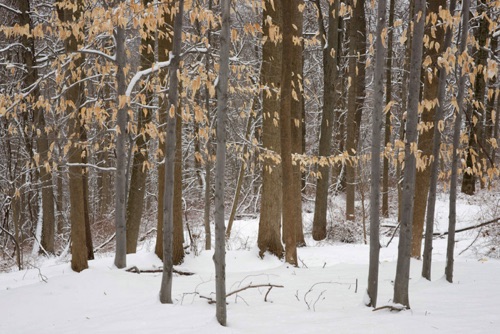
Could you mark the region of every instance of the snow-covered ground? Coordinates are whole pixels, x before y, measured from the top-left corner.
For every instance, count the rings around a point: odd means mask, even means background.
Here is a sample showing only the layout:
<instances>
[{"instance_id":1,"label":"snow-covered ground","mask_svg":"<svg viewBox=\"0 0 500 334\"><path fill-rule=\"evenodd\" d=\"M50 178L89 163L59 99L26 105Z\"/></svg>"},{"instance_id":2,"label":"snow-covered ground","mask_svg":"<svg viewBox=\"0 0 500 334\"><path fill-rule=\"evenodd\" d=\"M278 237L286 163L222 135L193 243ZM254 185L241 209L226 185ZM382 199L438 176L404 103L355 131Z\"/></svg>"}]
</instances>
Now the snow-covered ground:
<instances>
[{"instance_id":1,"label":"snow-covered ground","mask_svg":"<svg viewBox=\"0 0 500 334\"><path fill-rule=\"evenodd\" d=\"M228 328L220 327L215 318L215 307L199 296L214 296L214 269L211 252L203 250L199 256L188 255L179 270L193 272L193 276L175 276L173 284L174 305L163 305L157 300L162 274L135 274L113 268L113 254L105 254L90 263L90 268L78 274L72 271L66 259L35 259L37 268L0 274L0 333L10 334L21 333L107 333L356 333L498 333L500 326L500 261L479 256L475 246L469 247L478 231L465 232L457 235L454 284L450 284L443 279L446 251L446 238L434 240L432 283L421 278L421 261L411 260L410 296L411 310L396 313L388 310L373 311L363 305L368 269L368 246L361 244L319 244L307 239L308 247L299 249L300 264L298 268L291 267L271 256L260 259L255 244L258 220L243 220L234 222L233 237L249 247L232 247L227 253L227 292L233 291L251 284L276 284L284 287L271 289L265 301L268 288L248 289L228 298ZM396 237L389 246L381 248L378 307L391 303L396 264L398 241ZM161 266L161 262L152 252L154 242L148 241L138 253L127 257L128 267L135 266L141 269L153 269ZM460 226L472 225L484 218L484 206L462 199L459 208ZM438 203L438 231L446 231L447 209L446 199L442 197ZM389 237L382 237L381 244L386 245ZM304 214L305 222L310 221L310 214Z\"/></svg>"}]
</instances>

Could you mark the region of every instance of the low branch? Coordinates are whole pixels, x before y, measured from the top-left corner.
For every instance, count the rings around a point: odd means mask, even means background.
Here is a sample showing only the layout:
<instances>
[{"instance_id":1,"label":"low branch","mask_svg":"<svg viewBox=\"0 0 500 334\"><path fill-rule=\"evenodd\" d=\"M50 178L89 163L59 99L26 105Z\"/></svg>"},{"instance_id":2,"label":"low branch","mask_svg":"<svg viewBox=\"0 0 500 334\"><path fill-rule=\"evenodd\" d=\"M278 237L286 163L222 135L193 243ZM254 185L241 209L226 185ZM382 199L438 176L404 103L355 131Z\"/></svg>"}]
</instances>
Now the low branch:
<instances>
[{"instance_id":1,"label":"low branch","mask_svg":"<svg viewBox=\"0 0 500 334\"><path fill-rule=\"evenodd\" d=\"M233 291L227 294L226 293L226 298L230 296L251 288L258 288L267 287L269 288L265 295L264 301L267 302L267 297L270 292L272 288L281 288L285 287L283 285L267 284L262 284L254 285L250 284L250 285L244 287ZM200 298L207 299L209 304L213 304L217 302L211 297L207 297L202 295L199 295Z\"/></svg>"},{"instance_id":2,"label":"low branch","mask_svg":"<svg viewBox=\"0 0 500 334\"><path fill-rule=\"evenodd\" d=\"M116 233L114 233L111 237L102 244L97 247L94 249L94 253L97 252L104 247L114 239L116 235Z\"/></svg>"},{"instance_id":3,"label":"low branch","mask_svg":"<svg viewBox=\"0 0 500 334\"><path fill-rule=\"evenodd\" d=\"M463 232L485 226L491 224L496 223L500 221L500 217L498 217L491 220L475 225L459 229L456 230L455 233ZM433 233L433 236L442 236L447 235L449 234L448 230L447 232L437 232Z\"/></svg>"},{"instance_id":4,"label":"low branch","mask_svg":"<svg viewBox=\"0 0 500 334\"><path fill-rule=\"evenodd\" d=\"M387 305L375 308L371 311L377 311L385 309L389 309L391 311L399 311L397 312L408 309L407 308L406 306L399 304L396 304L392 305Z\"/></svg>"}]
</instances>

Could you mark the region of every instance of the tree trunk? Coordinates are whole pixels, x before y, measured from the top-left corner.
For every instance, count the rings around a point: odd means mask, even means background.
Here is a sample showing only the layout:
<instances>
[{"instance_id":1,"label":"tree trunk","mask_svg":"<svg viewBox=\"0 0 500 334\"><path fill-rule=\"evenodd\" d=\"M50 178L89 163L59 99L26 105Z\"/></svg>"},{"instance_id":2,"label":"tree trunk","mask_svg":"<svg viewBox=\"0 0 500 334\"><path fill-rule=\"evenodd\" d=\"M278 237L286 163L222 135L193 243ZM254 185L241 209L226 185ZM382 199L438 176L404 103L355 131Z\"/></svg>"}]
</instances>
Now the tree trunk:
<instances>
[{"instance_id":1,"label":"tree trunk","mask_svg":"<svg viewBox=\"0 0 500 334\"><path fill-rule=\"evenodd\" d=\"M384 63L386 52L384 37L383 33L385 29L386 11L386 0L380 0L378 4L377 22L375 66L374 77L374 109L372 114L371 179L370 212L370 251L369 272L367 293L369 298L368 306L376 307L378 288L379 254L380 249L379 230L380 187L380 174L381 134L383 106L384 85Z\"/></svg>"},{"instance_id":2,"label":"tree trunk","mask_svg":"<svg viewBox=\"0 0 500 334\"><path fill-rule=\"evenodd\" d=\"M82 102L83 94L83 87L82 83L70 82L67 89L64 103L61 107L66 110L69 116L68 125L68 129L70 145L68 152L69 174L70 210L71 232L71 254L72 252L71 267L73 271L80 272L88 267L88 255L86 243L85 221L84 194L82 178L83 168L72 164L81 164L82 150L78 142L80 138L80 106ZM78 21L81 16L83 7L83 0L78 0L74 11L67 8L57 8L58 18L66 25L68 30L71 24ZM78 50L78 45L81 38L81 30L76 30L77 35L72 34L64 41L66 52L70 54ZM84 62L82 55L76 55L74 61L74 69L81 69ZM68 73L69 78L72 78L72 74ZM77 80L70 79L72 82Z\"/></svg>"},{"instance_id":3,"label":"tree trunk","mask_svg":"<svg viewBox=\"0 0 500 334\"><path fill-rule=\"evenodd\" d=\"M169 60L169 53L172 49L173 42L171 37L171 28L174 24L174 17L170 12L174 6L169 1L159 8L165 24L159 26L158 43L158 61L163 62ZM159 258L163 260L163 222L164 218L163 213L163 206L165 191L165 163L159 163L157 168L158 180L158 193L157 228L157 234L155 248L155 253ZM159 101L159 108L158 110L161 127L159 130L159 135L160 139L158 147L159 147L159 160L163 160L166 154L165 150L165 128L167 121L168 101L165 99L163 94L160 94ZM162 85L166 84L167 79L166 70L161 70L159 76L159 80Z\"/></svg>"},{"instance_id":4,"label":"tree trunk","mask_svg":"<svg viewBox=\"0 0 500 334\"><path fill-rule=\"evenodd\" d=\"M127 229L127 253L135 253L136 251L140 227L144 204L144 200L146 189L146 183L148 167L144 164L148 162L148 144L150 137L146 129L152 118L152 111L147 108L140 108L138 111L138 121L135 145L135 151L133 159L129 191L127 198L127 219L126 223ZM146 36L141 39L141 71L150 68L154 62L154 32L148 30L147 25L143 24L143 29ZM147 79L143 88L144 94L144 99L141 104L148 106L152 105L153 97L153 87ZM152 2L152 0L142 0L143 5L146 9Z\"/></svg>"},{"instance_id":5,"label":"tree trunk","mask_svg":"<svg viewBox=\"0 0 500 334\"><path fill-rule=\"evenodd\" d=\"M126 79L125 70L128 61L126 53L126 45L125 27L118 25L116 28L115 38L116 44L116 66L117 102L118 108L116 126L116 143L115 147L116 155L115 199L115 210L116 248L114 264L119 269L126 267L126 202L127 166L126 147L128 115L127 117L128 105L121 100L126 98Z\"/></svg>"},{"instance_id":6,"label":"tree trunk","mask_svg":"<svg viewBox=\"0 0 500 334\"><path fill-rule=\"evenodd\" d=\"M182 40L183 12L184 0L178 0L174 21L173 46L169 69L170 76L168 93L167 122L165 145L165 183L159 186L164 186L163 213L163 272L160 293L160 302L165 303L172 304L172 283L173 261L173 221L174 217L173 213L174 197L174 171L176 144L177 138L175 133L177 120L174 114L180 112L178 105L178 86L179 84L177 72L179 69Z\"/></svg>"},{"instance_id":7,"label":"tree trunk","mask_svg":"<svg viewBox=\"0 0 500 334\"><path fill-rule=\"evenodd\" d=\"M484 188L484 182L481 176L483 171L481 166L485 165L486 161L486 156L484 150L484 140L483 121L485 110L484 103L484 99L486 91L486 82L484 72L487 65L488 52L486 48L486 44L489 33L489 22L486 16L487 5L485 0L479 0L477 3L477 16L479 19L479 26L476 32L475 37L477 43L475 49L475 78L473 83L474 101L469 105L468 128L469 142L466 161L467 165L463 176L461 191L468 195L473 195L476 190L476 182L477 176L480 176L481 188Z\"/></svg>"},{"instance_id":8,"label":"tree trunk","mask_svg":"<svg viewBox=\"0 0 500 334\"><path fill-rule=\"evenodd\" d=\"M328 15L328 23L329 28L327 33L324 26L323 17L319 0L316 0L316 6L318 10L318 20L323 52L323 74L324 78L323 106L322 119L320 128L319 147L318 156L328 157L331 153L332 137L334 122L335 106L339 98L338 89L338 74L337 65L339 42L338 36L339 16L339 0L329 2ZM331 165L318 166L318 174L316 186L315 204L312 235L314 240L322 240L326 238L328 195Z\"/></svg>"},{"instance_id":9,"label":"tree trunk","mask_svg":"<svg viewBox=\"0 0 500 334\"><path fill-rule=\"evenodd\" d=\"M225 181L226 145L226 133L225 124L228 106L229 57L229 50L231 42L230 32L231 28L230 23L230 0L224 0L221 2L222 20L220 39L220 51L219 80L217 86L217 130L216 134L217 140L215 187L215 209L214 213L215 227L215 251L213 257L215 267L216 279L216 317L218 321L222 326L226 326L227 320L226 304L225 251L225 205L224 201L225 189Z\"/></svg>"},{"instance_id":10,"label":"tree trunk","mask_svg":"<svg viewBox=\"0 0 500 334\"><path fill-rule=\"evenodd\" d=\"M410 268L411 243L413 210L413 198L415 194L415 184L417 144L418 134L417 128L418 122L418 108L420 99L419 95L420 87L420 77L422 61L422 51L425 20L426 6L425 0L415 0L413 21L413 35L410 66L409 91L413 93L409 94L406 128L405 153L405 160L403 184L401 224L396 275L394 287L394 302L401 304L410 309L408 289Z\"/></svg>"},{"instance_id":11,"label":"tree trunk","mask_svg":"<svg viewBox=\"0 0 500 334\"><path fill-rule=\"evenodd\" d=\"M427 206L425 237L425 244L423 256L422 276L431 281L432 249L436 195L436 192L439 169L441 138L440 124L443 120L446 89L446 80L447 74L445 68L440 67L439 72L439 77L437 103L437 107L434 122L434 132L432 154L430 169L430 173L429 192ZM447 26L445 25L446 32L442 50L447 54L451 52L450 48L453 35L453 27L450 21ZM450 18L454 15L456 4L456 0L451 0L449 7ZM447 57L442 56L447 60Z\"/></svg>"},{"instance_id":12,"label":"tree trunk","mask_svg":"<svg viewBox=\"0 0 500 334\"><path fill-rule=\"evenodd\" d=\"M446 280L451 283L453 282L454 253L455 243L456 211L457 183L458 164L460 157L459 151L462 113L464 108L465 86L468 74L468 69L467 56L462 61L458 63L458 74L460 75L457 100L458 108L455 119L453 138L453 149L451 175L450 187L449 220L446 264L445 271ZM462 7L462 28L460 44L459 56L467 55L467 42L469 26L469 8L470 4L469 0L463 0Z\"/></svg>"},{"instance_id":13,"label":"tree trunk","mask_svg":"<svg viewBox=\"0 0 500 334\"><path fill-rule=\"evenodd\" d=\"M293 194L295 178L293 174L292 155L291 119L292 95L292 63L287 61L282 61L281 82L280 113L281 126L280 130L282 177L282 187L283 205L282 209L283 229L285 244L285 261L292 265L297 266L296 227L300 213L295 205ZM283 47L282 51L283 57L292 54L293 50L293 37L298 37L298 33L294 27L295 22L294 13L294 6L298 6L298 1L285 1L282 6L283 14Z\"/></svg>"},{"instance_id":14,"label":"tree trunk","mask_svg":"<svg viewBox=\"0 0 500 334\"><path fill-rule=\"evenodd\" d=\"M185 255L183 245L184 241L183 218L182 180L182 167L183 163L182 158L182 117L181 113L182 107L182 99L179 103L179 112L177 112L175 117L177 117L175 129L176 143L174 169L174 185L173 220L173 264L178 265L182 263ZM179 85L179 90L182 91L182 84Z\"/></svg>"},{"instance_id":15,"label":"tree trunk","mask_svg":"<svg viewBox=\"0 0 500 334\"><path fill-rule=\"evenodd\" d=\"M353 13L351 17L349 32L350 43L349 50L349 70L350 84L348 90L348 106L346 118L346 137L345 148L350 159L345 163L346 177L346 220L351 221L355 221L355 195L356 183L357 147L361 118L361 114L363 105L365 76L365 61L361 58L366 52L365 42L366 38L365 4L364 0L357 0L353 2ZM382 73L381 78L384 78Z\"/></svg>"},{"instance_id":16,"label":"tree trunk","mask_svg":"<svg viewBox=\"0 0 500 334\"><path fill-rule=\"evenodd\" d=\"M48 134L45 127L45 118L43 109L35 106L33 108L35 125L37 129L38 133L36 140L38 155L38 174L41 183L43 218L41 244L44 250L49 254L54 254L55 226L55 218L52 174L50 171L50 162L48 158L49 154L49 145ZM35 48L34 39L23 34L22 38L24 63L26 66L27 74L25 78L25 86L28 87L35 84L38 79L38 71L35 65ZM29 27L30 34L32 33L33 25L30 14L31 10L29 0L22 0L19 4L20 12L20 25ZM37 84L32 93L32 98L33 102L37 102L40 96L40 91Z\"/></svg>"},{"instance_id":17,"label":"tree trunk","mask_svg":"<svg viewBox=\"0 0 500 334\"><path fill-rule=\"evenodd\" d=\"M442 53L442 47L437 48L436 45L443 46L444 29L439 25L443 23L439 20L434 24L432 23L433 17L437 18L439 14L439 10L446 7L446 0L434 0L428 2L428 12L427 16L431 18L428 24L428 29L430 29L429 40L429 44L425 51L424 56L432 62L425 68L424 66L424 86L423 99L424 109L420 116L420 124L422 128L418 136L418 145L419 155L417 165L416 184L415 193L419 195L414 197L414 201L412 245L412 250L411 257L419 259L421 256L421 250L424 222L427 203L427 197L429 190L429 183L431 175L430 161L432 158L432 145L434 132L432 128L436 113L439 81L438 66L438 59Z\"/></svg>"},{"instance_id":18,"label":"tree trunk","mask_svg":"<svg viewBox=\"0 0 500 334\"><path fill-rule=\"evenodd\" d=\"M303 117L304 100L303 91L303 17L302 10L298 8L304 5L304 0L298 0L296 5L293 6L294 11L293 14L295 25L295 29L299 42L293 44L293 50L291 55L292 83L291 116L291 146L292 154L302 154L302 141ZM302 211L302 193L301 189L302 183L302 176L300 168L300 162L298 160L292 167L294 180L292 192L292 204L296 209L298 213L295 226L296 232L296 242L298 247L302 247L306 246L303 230Z\"/></svg>"},{"instance_id":19,"label":"tree trunk","mask_svg":"<svg viewBox=\"0 0 500 334\"><path fill-rule=\"evenodd\" d=\"M281 153L280 134L280 127L281 121L279 115L280 106L279 97L279 88L281 84L282 46L276 35L277 31L282 31L282 0L266 0L263 13L263 32L265 37L262 49L262 64L260 76L260 85L269 88L262 93L262 144L265 151L262 172L262 190L258 237L257 241L261 258L267 250L281 259L283 255L283 247L281 241L281 222L282 200L281 186L282 180L282 169L277 157Z\"/></svg>"},{"instance_id":20,"label":"tree trunk","mask_svg":"<svg viewBox=\"0 0 500 334\"><path fill-rule=\"evenodd\" d=\"M383 170L382 193L382 217L389 218L389 174L390 164L388 152L385 152L383 160ZM388 105L392 100L392 70L393 48L393 40L394 30L389 28L388 37L388 43L386 75L386 97L385 104ZM385 119L384 142L385 148L388 148L391 142L391 124L392 110L390 109L386 111ZM388 27L393 28L394 23L395 0L390 0L389 18Z\"/></svg>"}]
</instances>

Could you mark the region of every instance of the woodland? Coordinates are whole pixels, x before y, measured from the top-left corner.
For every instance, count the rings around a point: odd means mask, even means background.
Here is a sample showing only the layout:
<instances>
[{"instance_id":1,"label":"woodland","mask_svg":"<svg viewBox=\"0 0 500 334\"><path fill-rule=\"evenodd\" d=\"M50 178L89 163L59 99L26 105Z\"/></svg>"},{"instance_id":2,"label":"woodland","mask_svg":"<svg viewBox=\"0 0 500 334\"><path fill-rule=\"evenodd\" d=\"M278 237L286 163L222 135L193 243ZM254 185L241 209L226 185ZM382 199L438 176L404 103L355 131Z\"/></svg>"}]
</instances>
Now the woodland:
<instances>
[{"instance_id":1,"label":"woodland","mask_svg":"<svg viewBox=\"0 0 500 334\"><path fill-rule=\"evenodd\" d=\"M35 269L44 277L37 263L43 260L66 262L75 274L103 267L102 257L113 257L111 269L133 279L155 273L160 304L181 304L190 291L175 291L176 281L195 274L209 262L214 266L213 293L197 296L214 306L218 325L227 326L229 298L247 290L265 290L264 302L284 285L268 281L236 287L227 284L227 256L237 242L242 249L255 248L250 266L275 262L287 268L305 268L312 248L347 255L351 244L364 248L366 282L349 281L349 286L362 287L363 305L378 312L410 310L411 277L436 278L435 255L448 283L453 283L458 233L476 233L466 251L482 240L481 259L500 259L500 177L498 148L500 103L500 62L500 0L105 0L1 0L0 11L0 276ZM381 255L391 242L397 244L391 302L379 301ZM465 223L466 207L479 203L488 209ZM252 221L251 233L245 238L237 227ZM323 291L315 302L306 298L311 289L303 297L309 311L323 298ZM136 264L155 254L144 268Z\"/></svg>"}]
</instances>

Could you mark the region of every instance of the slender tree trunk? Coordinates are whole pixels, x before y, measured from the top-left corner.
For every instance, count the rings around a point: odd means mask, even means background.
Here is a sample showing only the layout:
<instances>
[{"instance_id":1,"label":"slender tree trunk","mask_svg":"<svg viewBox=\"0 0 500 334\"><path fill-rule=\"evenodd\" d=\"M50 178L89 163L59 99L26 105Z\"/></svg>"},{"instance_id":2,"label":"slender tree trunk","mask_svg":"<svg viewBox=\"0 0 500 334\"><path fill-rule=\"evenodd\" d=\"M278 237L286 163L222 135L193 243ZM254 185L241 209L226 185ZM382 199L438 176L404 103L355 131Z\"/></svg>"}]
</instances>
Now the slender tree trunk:
<instances>
[{"instance_id":1,"label":"slender tree trunk","mask_svg":"<svg viewBox=\"0 0 500 334\"><path fill-rule=\"evenodd\" d=\"M372 115L372 124L371 177L370 214L370 251L369 272L367 293L369 298L368 306L376 307L377 300L378 286L379 256L380 247L379 234L380 183L380 173L381 135L383 107L384 83L384 63L386 50L383 31L384 33L386 22L386 0L380 0L378 4L377 23L376 46L374 81L374 109Z\"/></svg>"},{"instance_id":2,"label":"slender tree trunk","mask_svg":"<svg viewBox=\"0 0 500 334\"><path fill-rule=\"evenodd\" d=\"M389 29L388 36L388 48L387 55L388 53L386 68L386 97L385 104L388 105L392 100L392 71L393 49L393 39L394 31L393 27L394 23L395 0L390 0L389 19L388 25ZM383 160L383 170L382 193L382 216L387 218L389 215L389 174L390 164L388 152L385 152ZM386 113L385 117L384 144L385 148L388 148L391 142L391 120L392 114L390 108Z\"/></svg>"},{"instance_id":3,"label":"slender tree trunk","mask_svg":"<svg viewBox=\"0 0 500 334\"><path fill-rule=\"evenodd\" d=\"M280 134L280 127L281 121L279 115L280 106L279 97L279 88L281 84L282 46L276 33L282 30L282 0L266 0L263 13L263 32L265 37L262 49L262 55L263 59L260 76L260 83L262 87L270 87L262 92L262 144L265 150L262 172L262 190L258 237L257 241L261 258L267 250L279 258L283 258L283 247L281 240L282 182L282 167L277 161L277 156L281 153Z\"/></svg>"},{"instance_id":4,"label":"slender tree trunk","mask_svg":"<svg viewBox=\"0 0 500 334\"><path fill-rule=\"evenodd\" d=\"M225 172L226 152L226 133L225 124L228 106L229 57L229 49L231 42L230 32L231 28L230 23L230 0L223 0L221 4L222 18L222 22L220 38L220 56L219 79L217 86L217 142L215 188L215 210L214 214L215 222L215 250L213 258L216 276L216 317L218 321L222 326L226 326L227 320L226 304L225 253L225 205L224 201L225 189L225 180L224 176Z\"/></svg>"},{"instance_id":5,"label":"slender tree trunk","mask_svg":"<svg viewBox=\"0 0 500 334\"><path fill-rule=\"evenodd\" d=\"M118 109L116 125L116 166L115 189L115 208L116 250L114 263L116 267L120 269L126 267L126 205L127 163L126 151L127 127L128 120L127 114L128 108L127 104L121 100L126 98L126 79L125 70L128 61L126 53L126 45L125 27L118 25L116 28L115 38L116 44L116 63L117 101Z\"/></svg>"},{"instance_id":6,"label":"slender tree trunk","mask_svg":"<svg viewBox=\"0 0 500 334\"><path fill-rule=\"evenodd\" d=\"M127 219L126 223L127 229L127 253L135 253L137 246L146 190L146 183L148 167L144 164L148 162L148 144L150 137L146 130L147 126L151 121L152 115L152 111L147 108L140 108L138 112L138 118L137 135L135 143L135 151L133 159L129 191L127 198ZM149 31L145 23L143 27L146 37L141 38L141 60L140 64L141 70L150 68L154 62L154 36L152 31ZM144 94L144 105L151 106L153 101L152 86L147 80L143 86ZM142 4L146 8L152 4L153 0L142 0Z\"/></svg>"},{"instance_id":7,"label":"slender tree trunk","mask_svg":"<svg viewBox=\"0 0 500 334\"><path fill-rule=\"evenodd\" d=\"M441 139L441 130L440 125L443 121L446 87L446 80L447 74L444 68L440 66L439 73L438 93L437 100L437 106L434 123L434 132L432 154L430 169L429 195L428 196L425 233L425 244L423 256L422 276L431 281L432 251L432 246L434 223L437 181L438 181L439 166ZM445 25L446 32L443 47L444 54L443 58L448 61L447 55L451 52L450 48L453 35L453 29L452 22L450 22ZM451 0L449 7L450 18L454 15L456 4L456 0Z\"/></svg>"},{"instance_id":8,"label":"slender tree trunk","mask_svg":"<svg viewBox=\"0 0 500 334\"><path fill-rule=\"evenodd\" d=\"M176 144L175 152L174 173L174 185L173 220L173 264L178 265L182 263L185 255L183 245L184 241L183 218L182 182L182 167L183 163L182 158L182 117L181 113L182 107L182 99L179 102L179 112L176 113L176 124L175 128ZM182 91L182 83L179 86L179 91Z\"/></svg>"},{"instance_id":9,"label":"slender tree trunk","mask_svg":"<svg viewBox=\"0 0 500 334\"><path fill-rule=\"evenodd\" d=\"M350 24L349 33L350 37L349 56L349 72L350 84L348 90L348 106L346 118L346 137L345 148L350 159L345 163L346 175L346 220L351 221L355 221L355 195L356 183L357 147L361 117L361 112L363 105L365 65L361 58L365 53L366 26L364 10L364 0L357 0L352 2L353 12Z\"/></svg>"},{"instance_id":10,"label":"slender tree trunk","mask_svg":"<svg viewBox=\"0 0 500 334\"><path fill-rule=\"evenodd\" d=\"M463 0L462 7L462 27L460 44L459 55L462 60L458 65L457 69L460 76L459 82L457 99L458 109L456 112L453 137L453 150L450 187L449 220L446 265L445 272L446 280L451 283L453 282L454 254L455 242L456 212L457 182L458 165L460 157L459 151L461 126L461 120L464 107L465 87L468 72L467 67L469 67L467 53L467 42L469 26L469 10L470 4L469 0Z\"/></svg>"},{"instance_id":11,"label":"slender tree trunk","mask_svg":"<svg viewBox=\"0 0 500 334\"><path fill-rule=\"evenodd\" d=\"M332 136L333 132L335 108L336 103L339 98L337 90L338 83L338 74L337 63L339 47L338 29L335 28L339 26L339 0L329 2L328 17L329 28L327 33L324 26L323 17L319 0L316 0L316 6L318 10L318 20L323 52L323 73L324 79L323 106L322 119L320 128L319 147L318 155L326 157L331 154ZM331 165L318 166L318 176L316 185L315 204L312 235L314 240L322 240L326 238L328 195L328 191L330 179L330 173Z\"/></svg>"},{"instance_id":12,"label":"slender tree trunk","mask_svg":"<svg viewBox=\"0 0 500 334\"><path fill-rule=\"evenodd\" d=\"M292 154L302 154L302 138L304 98L303 92L303 14L301 8L304 4L304 0L298 0L296 5L293 6L294 11L293 14L295 25L296 37L299 42L293 44L293 49L291 57L292 79L291 119L291 145ZM302 175L300 169L300 162L298 160L292 167L294 180L292 192L292 204L296 209L298 213L295 226L296 232L296 242L298 247L302 247L306 246L303 230L302 209L302 193L301 189L302 181Z\"/></svg>"},{"instance_id":13,"label":"slender tree trunk","mask_svg":"<svg viewBox=\"0 0 500 334\"><path fill-rule=\"evenodd\" d=\"M179 70L181 48L182 43L183 10L184 4L184 0L179 0L177 4L174 21L173 46L169 69L170 76L168 93L167 124L165 144L165 183L159 186L164 186L163 213L163 272L160 293L160 302L172 304L172 283L173 261L173 221L174 217L173 213L174 197L174 169L176 145L177 138L175 133L176 127L176 120L175 113L180 112L178 105L178 86L179 84L177 71Z\"/></svg>"},{"instance_id":14,"label":"slender tree trunk","mask_svg":"<svg viewBox=\"0 0 500 334\"><path fill-rule=\"evenodd\" d=\"M169 60L169 53L172 49L173 42L171 37L171 28L174 24L174 17L171 13L172 8L174 8L173 4L169 1L158 8L160 11L163 18L164 24L159 27L158 42L158 61L163 62ZM163 213L163 206L165 194L165 162L158 163L157 171L158 175L158 193L157 228L157 235L155 249L155 253L159 258L163 260L163 222L164 218ZM159 159L162 160L165 158L166 152L164 152L166 139L165 132L165 128L167 121L168 101L163 94L160 94L159 101L159 107L158 111L159 115L159 120L161 124L159 148ZM167 78L166 71L160 71L159 78L161 85L167 85Z\"/></svg>"},{"instance_id":15,"label":"slender tree trunk","mask_svg":"<svg viewBox=\"0 0 500 334\"><path fill-rule=\"evenodd\" d=\"M487 18L485 17L487 8L486 0L477 0L477 15L479 19L479 26L476 32L477 49L475 51L475 78L473 84L474 100L469 106L468 127L469 143L466 161L467 167L463 175L461 192L472 196L476 190L476 182L477 176L480 176L481 188L485 186L482 176L482 166L486 164L485 152L483 151L484 145L483 119L485 114L484 99L486 91L486 82L484 72L487 65L488 52L486 48L486 44L489 33L489 23Z\"/></svg>"},{"instance_id":16,"label":"slender tree trunk","mask_svg":"<svg viewBox=\"0 0 500 334\"><path fill-rule=\"evenodd\" d=\"M415 182L417 145L418 133L417 129L418 121L418 110L420 98L418 93L420 90L420 75L421 71L423 42L426 8L425 0L415 0L413 23L413 36L410 66L409 91L413 93L409 95L406 128L405 153L405 166L403 182L403 190L401 224L396 275L394 287L394 302L401 304L410 309L408 289L409 281L412 227L413 209L413 198L415 194Z\"/></svg>"},{"instance_id":17,"label":"slender tree trunk","mask_svg":"<svg viewBox=\"0 0 500 334\"><path fill-rule=\"evenodd\" d=\"M68 151L69 175L70 210L71 232L71 251L72 255L71 266L72 270L79 272L88 268L88 253L86 243L85 220L84 193L82 178L83 168L72 164L81 164L82 151L81 146L77 143L80 139L80 107L83 97L83 88L81 83L76 83L70 82L65 97L63 108L67 110L69 117L68 123L70 147ZM79 0L76 4L75 10L70 10L67 8L57 8L58 18L65 24L67 29L76 22L78 22L83 10L83 1ZM82 33L81 29L73 29L73 34L66 39L65 44L66 53L70 54L78 50L78 46ZM75 69L81 69L85 59L80 55L76 55L73 61ZM73 74L68 73L69 78L73 78ZM73 35L76 32L78 36Z\"/></svg>"},{"instance_id":18,"label":"slender tree trunk","mask_svg":"<svg viewBox=\"0 0 500 334\"><path fill-rule=\"evenodd\" d=\"M443 50L441 46L444 44L444 31L441 26L442 22L439 19L434 25L432 22L434 18L438 18L439 10L446 7L446 0L434 0L428 2L428 13L427 15L430 19L428 24L429 34L429 45L425 51L424 56L432 62L424 69L424 86L423 99L424 109L420 116L421 131L419 131L418 140L418 145L419 155L417 165L419 165L416 176L416 184L415 193L420 195L414 197L414 201L412 245L412 250L411 257L419 259L421 256L422 240L427 200L431 175L430 161L432 158L432 145L434 132L432 128L436 115L439 82L438 65L438 59L441 55ZM436 45L440 45L439 49Z\"/></svg>"}]
</instances>

